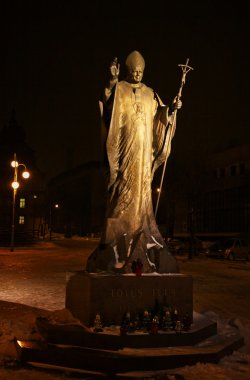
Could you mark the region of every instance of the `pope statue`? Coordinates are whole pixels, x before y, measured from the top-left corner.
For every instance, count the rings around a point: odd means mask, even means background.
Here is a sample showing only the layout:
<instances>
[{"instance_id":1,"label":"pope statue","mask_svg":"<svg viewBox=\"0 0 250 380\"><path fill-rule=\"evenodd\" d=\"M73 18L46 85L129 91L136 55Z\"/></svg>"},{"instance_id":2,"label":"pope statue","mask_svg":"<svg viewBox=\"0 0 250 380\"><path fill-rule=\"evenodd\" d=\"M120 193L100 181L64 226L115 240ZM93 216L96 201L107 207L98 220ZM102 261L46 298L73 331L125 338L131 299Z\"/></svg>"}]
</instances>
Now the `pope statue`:
<instances>
[{"instance_id":1,"label":"pope statue","mask_svg":"<svg viewBox=\"0 0 250 380\"><path fill-rule=\"evenodd\" d=\"M174 110L181 108L181 101L174 100L170 106L164 105L157 93L142 82L145 65L144 57L137 51L133 51L126 59L127 76L126 80L118 81L120 67L115 57L110 67L111 78L105 90L100 104L102 119L106 129L105 149L108 165L108 198L105 221L99 246L95 250L88 259L86 268L87 272L102 272L126 274L132 273L136 262L140 263L143 273L175 273L179 272L176 260L169 252L157 226L153 209L151 186L155 171L169 156L171 149L171 141L174 135L175 125Z\"/></svg>"}]
</instances>

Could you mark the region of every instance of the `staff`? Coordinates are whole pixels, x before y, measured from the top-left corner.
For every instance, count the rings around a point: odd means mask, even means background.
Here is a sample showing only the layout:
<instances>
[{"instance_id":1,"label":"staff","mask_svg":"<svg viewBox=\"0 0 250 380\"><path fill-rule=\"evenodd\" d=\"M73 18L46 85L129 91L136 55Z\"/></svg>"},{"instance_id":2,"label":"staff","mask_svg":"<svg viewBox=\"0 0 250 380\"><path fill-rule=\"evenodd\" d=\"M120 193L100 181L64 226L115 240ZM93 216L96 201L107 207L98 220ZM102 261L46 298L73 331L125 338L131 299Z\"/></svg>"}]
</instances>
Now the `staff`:
<instances>
[{"instance_id":1,"label":"staff","mask_svg":"<svg viewBox=\"0 0 250 380\"><path fill-rule=\"evenodd\" d=\"M186 75L190 70L193 70L193 68L189 66L188 67L189 59L188 57L185 64L181 64L177 65L180 66L182 70L182 78L180 87L178 93L176 97L176 104L181 99L182 91L183 87L185 83ZM167 159L165 159L164 164L159 190L157 200L155 211L155 217L156 217L158 209L159 201L162 188L163 181L166 167ZM167 148L166 153L167 154L169 147L170 142L172 137L173 131L174 126L175 126L177 111L177 109L175 109L174 112L173 119L172 123L170 127L171 128L170 133L170 137L168 140L168 144Z\"/></svg>"}]
</instances>

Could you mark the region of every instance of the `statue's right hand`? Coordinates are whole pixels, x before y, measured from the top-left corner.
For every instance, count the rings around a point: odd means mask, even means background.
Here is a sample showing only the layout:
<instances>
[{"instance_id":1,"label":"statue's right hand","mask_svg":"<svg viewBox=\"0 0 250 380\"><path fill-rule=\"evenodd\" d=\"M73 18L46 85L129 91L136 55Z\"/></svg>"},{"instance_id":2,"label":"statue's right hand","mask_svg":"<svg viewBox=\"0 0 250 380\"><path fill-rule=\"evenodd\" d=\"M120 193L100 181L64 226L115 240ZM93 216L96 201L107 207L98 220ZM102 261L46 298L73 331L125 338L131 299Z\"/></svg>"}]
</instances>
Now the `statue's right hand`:
<instances>
[{"instance_id":1,"label":"statue's right hand","mask_svg":"<svg viewBox=\"0 0 250 380\"><path fill-rule=\"evenodd\" d=\"M116 56L111 63L110 67L110 71L111 73L112 79L117 79L119 75L120 69L120 63L119 65L118 60Z\"/></svg>"}]
</instances>

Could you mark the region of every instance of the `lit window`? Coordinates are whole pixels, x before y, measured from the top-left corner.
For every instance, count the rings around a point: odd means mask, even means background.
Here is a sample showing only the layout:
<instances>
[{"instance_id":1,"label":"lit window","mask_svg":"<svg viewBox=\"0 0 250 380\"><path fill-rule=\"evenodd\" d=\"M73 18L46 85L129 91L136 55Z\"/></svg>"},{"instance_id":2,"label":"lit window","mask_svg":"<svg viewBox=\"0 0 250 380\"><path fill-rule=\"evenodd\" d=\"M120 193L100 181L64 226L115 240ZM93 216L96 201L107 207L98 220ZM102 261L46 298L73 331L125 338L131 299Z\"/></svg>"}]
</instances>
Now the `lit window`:
<instances>
[{"instance_id":1,"label":"lit window","mask_svg":"<svg viewBox=\"0 0 250 380\"><path fill-rule=\"evenodd\" d=\"M20 208L25 208L25 198L20 198Z\"/></svg>"},{"instance_id":2,"label":"lit window","mask_svg":"<svg viewBox=\"0 0 250 380\"><path fill-rule=\"evenodd\" d=\"M24 224L24 216L19 216L19 224Z\"/></svg>"}]
</instances>

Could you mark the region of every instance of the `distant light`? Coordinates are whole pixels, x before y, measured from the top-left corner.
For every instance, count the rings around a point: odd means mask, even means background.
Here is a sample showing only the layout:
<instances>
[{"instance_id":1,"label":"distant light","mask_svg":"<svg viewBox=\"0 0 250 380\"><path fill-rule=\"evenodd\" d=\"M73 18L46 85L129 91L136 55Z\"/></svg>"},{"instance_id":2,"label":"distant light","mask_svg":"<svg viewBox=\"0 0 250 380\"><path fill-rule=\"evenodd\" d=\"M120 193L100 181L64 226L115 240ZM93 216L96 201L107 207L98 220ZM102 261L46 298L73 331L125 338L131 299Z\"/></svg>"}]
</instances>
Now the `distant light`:
<instances>
[{"instance_id":1,"label":"distant light","mask_svg":"<svg viewBox=\"0 0 250 380\"><path fill-rule=\"evenodd\" d=\"M22 174L23 178L27 179L28 178L30 177L30 173L28 171L24 171Z\"/></svg>"},{"instance_id":2,"label":"distant light","mask_svg":"<svg viewBox=\"0 0 250 380\"><path fill-rule=\"evenodd\" d=\"M37 195L34 195L33 198L36 199L37 197Z\"/></svg>"},{"instance_id":3,"label":"distant light","mask_svg":"<svg viewBox=\"0 0 250 380\"><path fill-rule=\"evenodd\" d=\"M156 192L160 193L160 191L161 191L159 187L156 189Z\"/></svg>"},{"instance_id":4,"label":"distant light","mask_svg":"<svg viewBox=\"0 0 250 380\"><path fill-rule=\"evenodd\" d=\"M55 204L54 206L55 208L59 208L59 204Z\"/></svg>"},{"instance_id":5,"label":"distant light","mask_svg":"<svg viewBox=\"0 0 250 380\"><path fill-rule=\"evenodd\" d=\"M18 167L18 165L19 165L17 161L13 161L12 160L11 165L13 168Z\"/></svg>"},{"instance_id":6,"label":"distant light","mask_svg":"<svg viewBox=\"0 0 250 380\"><path fill-rule=\"evenodd\" d=\"M19 182L13 181L15 182L11 182L13 183L11 184L13 189L17 189L19 186Z\"/></svg>"}]
</instances>

